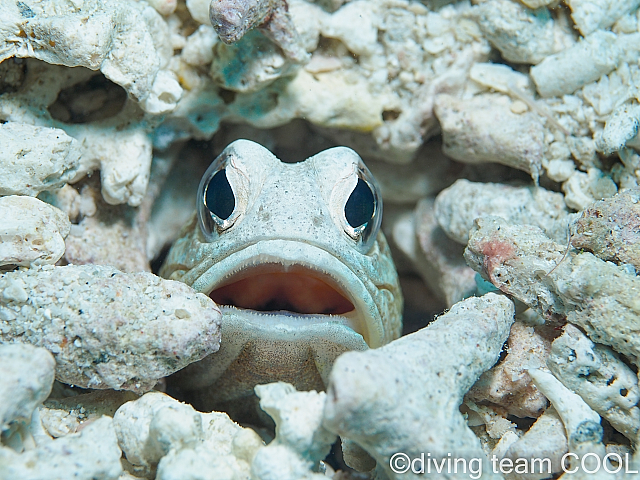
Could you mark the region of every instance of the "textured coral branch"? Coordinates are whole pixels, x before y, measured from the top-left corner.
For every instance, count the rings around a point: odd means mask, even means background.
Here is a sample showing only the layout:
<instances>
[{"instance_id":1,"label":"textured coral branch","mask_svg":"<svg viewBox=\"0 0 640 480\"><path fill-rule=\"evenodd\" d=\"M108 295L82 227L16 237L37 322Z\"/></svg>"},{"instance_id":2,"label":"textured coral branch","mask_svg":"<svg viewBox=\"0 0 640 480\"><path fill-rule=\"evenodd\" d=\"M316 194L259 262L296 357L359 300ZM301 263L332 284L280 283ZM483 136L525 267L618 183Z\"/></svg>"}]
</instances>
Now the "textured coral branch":
<instances>
[{"instance_id":1,"label":"textured coral branch","mask_svg":"<svg viewBox=\"0 0 640 480\"><path fill-rule=\"evenodd\" d=\"M479 298L469 298L453 306L450 311L425 328L380 348L363 352L348 352L338 358L331 373L324 413L326 428L356 442L374 457L390 478L419 478L418 475L396 475L389 469L389 461L395 453L402 452L413 458L423 452L429 452L435 458L447 458L447 454L462 458L484 458L478 440L467 426L459 410L463 396L483 372L496 362L513 320L514 306L504 295L488 294ZM486 478L493 478L488 464L483 471L487 473ZM444 474L433 478L452 478ZM455 351L455 355L445 354Z\"/></svg>"}]
</instances>

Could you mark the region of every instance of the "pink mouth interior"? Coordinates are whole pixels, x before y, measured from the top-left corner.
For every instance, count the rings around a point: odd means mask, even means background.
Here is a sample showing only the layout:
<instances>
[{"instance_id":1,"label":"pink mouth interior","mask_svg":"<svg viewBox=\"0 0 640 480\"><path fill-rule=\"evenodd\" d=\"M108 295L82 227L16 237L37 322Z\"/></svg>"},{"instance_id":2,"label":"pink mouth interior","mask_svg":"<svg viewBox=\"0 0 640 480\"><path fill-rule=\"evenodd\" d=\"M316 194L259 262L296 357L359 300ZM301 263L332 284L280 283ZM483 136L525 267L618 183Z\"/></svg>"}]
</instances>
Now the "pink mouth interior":
<instances>
[{"instance_id":1,"label":"pink mouth interior","mask_svg":"<svg viewBox=\"0 0 640 480\"><path fill-rule=\"evenodd\" d=\"M341 315L354 310L354 305L346 297L332 279L323 277L320 273L298 266L293 267L284 272L280 266L275 265L263 266L247 271L231 279L231 283L227 283L211 292L210 296L218 305L230 305L240 308L262 311L288 311L301 314Z\"/></svg>"}]
</instances>

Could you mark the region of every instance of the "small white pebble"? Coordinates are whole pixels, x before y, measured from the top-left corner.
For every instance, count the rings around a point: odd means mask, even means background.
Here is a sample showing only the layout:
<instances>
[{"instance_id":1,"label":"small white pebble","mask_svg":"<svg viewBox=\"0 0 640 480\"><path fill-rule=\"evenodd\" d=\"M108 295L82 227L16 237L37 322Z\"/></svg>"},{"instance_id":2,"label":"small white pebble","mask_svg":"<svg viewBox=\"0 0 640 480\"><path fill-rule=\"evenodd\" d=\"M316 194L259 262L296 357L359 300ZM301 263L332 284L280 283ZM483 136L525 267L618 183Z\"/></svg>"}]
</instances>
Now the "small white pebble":
<instances>
[{"instance_id":1,"label":"small white pebble","mask_svg":"<svg viewBox=\"0 0 640 480\"><path fill-rule=\"evenodd\" d=\"M0 320L5 321L12 321L16 319L17 317L15 313L9 309L7 308L0 308Z\"/></svg>"},{"instance_id":2,"label":"small white pebble","mask_svg":"<svg viewBox=\"0 0 640 480\"><path fill-rule=\"evenodd\" d=\"M515 113L516 114L521 114L526 112L529 108L526 103L523 102L519 100L515 100L511 105L510 108L511 112Z\"/></svg>"},{"instance_id":3,"label":"small white pebble","mask_svg":"<svg viewBox=\"0 0 640 480\"><path fill-rule=\"evenodd\" d=\"M8 287L3 290L3 297L8 300L17 302L22 303L26 302L28 300L29 296L20 283L13 281L11 281Z\"/></svg>"}]
</instances>

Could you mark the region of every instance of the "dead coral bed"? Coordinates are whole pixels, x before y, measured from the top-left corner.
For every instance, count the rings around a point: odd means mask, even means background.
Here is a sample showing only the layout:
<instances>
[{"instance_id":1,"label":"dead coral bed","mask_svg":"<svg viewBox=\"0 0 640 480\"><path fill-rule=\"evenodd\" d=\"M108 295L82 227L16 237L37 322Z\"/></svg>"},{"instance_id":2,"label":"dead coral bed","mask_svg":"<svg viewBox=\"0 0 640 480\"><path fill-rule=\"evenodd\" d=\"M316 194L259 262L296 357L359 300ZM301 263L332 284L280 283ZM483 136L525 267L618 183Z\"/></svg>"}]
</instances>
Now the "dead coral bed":
<instances>
[{"instance_id":1,"label":"dead coral bed","mask_svg":"<svg viewBox=\"0 0 640 480\"><path fill-rule=\"evenodd\" d=\"M346 462L374 478L413 478L390 470L389 460L395 452L483 458L485 477L490 478L488 458L550 458L553 475L562 474L562 454L626 454L637 450L640 295L640 163L638 129L640 122L640 0L350 0L217 2L210 23L209 0L0 1L0 339L0 478L312 479L335 474L320 462L340 434ZM357 149L381 184L386 214L384 225L415 316L406 331L420 330L377 350L346 354L337 361L326 395L275 384L258 388L262 408L276 421L276 438L268 444L221 413L201 413L159 392L136 395L154 387L159 379L219 349L219 312L207 297L150 273L193 210L195 193L201 174L216 153L237 137L253 139L291 162L338 144ZM81 395L57 382L50 396L53 380L96 389ZM451 309L424 329L427 319L444 308ZM244 4L245 23L232 9Z\"/></svg>"}]
</instances>

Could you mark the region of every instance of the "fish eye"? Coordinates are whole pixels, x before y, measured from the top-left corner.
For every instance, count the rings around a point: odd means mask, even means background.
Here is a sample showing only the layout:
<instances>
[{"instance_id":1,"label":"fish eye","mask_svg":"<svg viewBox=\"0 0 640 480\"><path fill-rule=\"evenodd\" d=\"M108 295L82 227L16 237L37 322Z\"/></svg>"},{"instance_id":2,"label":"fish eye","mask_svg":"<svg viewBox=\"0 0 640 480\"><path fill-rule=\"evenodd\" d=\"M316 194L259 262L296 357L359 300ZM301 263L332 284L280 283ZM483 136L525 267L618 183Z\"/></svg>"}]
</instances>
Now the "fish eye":
<instances>
[{"instance_id":1,"label":"fish eye","mask_svg":"<svg viewBox=\"0 0 640 480\"><path fill-rule=\"evenodd\" d=\"M216 173L209 181L204 192L204 201L205 205L212 214L223 220L227 220L232 214L235 207L235 196L227 177L225 167Z\"/></svg>"},{"instance_id":2,"label":"fish eye","mask_svg":"<svg viewBox=\"0 0 640 480\"><path fill-rule=\"evenodd\" d=\"M375 242L381 224L382 208L382 200L377 182L361 160L357 170L357 182L344 205L344 217L343 222L345 233L356 242L357 249L363 253L368 252Z\"/></svg>"},{"instance_id":3,"label":"fish eye","mask_svg":"<svg viewBox=\"0 0 640 480\"><path fill-rule=\"evenodd\" d=\"M372 219L375 209L375 200L373 192L367 183L362 178L358 178L357 184L351 194L344 207L345 217L350 226L355 229L364 225Z\"/></svg>"},{"instance_id":4,"label":"fish eye","mask_svg":"<svg viewBox=\"0 0 640 480\"><path fill-rule=\"evenodd\" d=\"M227 167L229 167L229 157L222 155L213 162L202 177L198 190L197 205L198 217L201 229L208 241L214 240L218 235L232 226L237 220L239 216L237 207L238 202L227 175Z\"/></svg>"}]
</instances>

